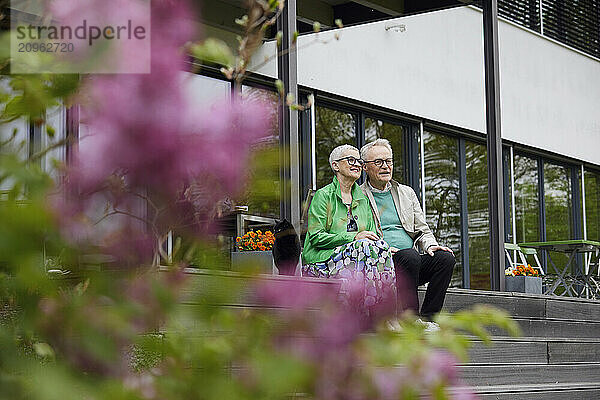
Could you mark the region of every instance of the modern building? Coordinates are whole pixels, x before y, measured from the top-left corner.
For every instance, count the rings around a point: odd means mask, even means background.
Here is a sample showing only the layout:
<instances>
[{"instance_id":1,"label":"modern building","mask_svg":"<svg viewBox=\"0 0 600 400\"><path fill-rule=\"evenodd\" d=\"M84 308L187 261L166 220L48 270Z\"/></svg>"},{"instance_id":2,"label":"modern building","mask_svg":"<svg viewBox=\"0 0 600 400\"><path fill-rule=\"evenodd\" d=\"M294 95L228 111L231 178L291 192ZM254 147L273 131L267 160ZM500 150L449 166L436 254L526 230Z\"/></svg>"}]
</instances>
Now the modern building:
<instances>
[{"instance_id":1,"label":"modern building","mask_svg":"<svg viewBox=\"0 0 600 400\"><path fill-rule=\"evenodd\" d=\"M285 51L278 53L273 31L255 56L251 72L240 89L214 66L190 62L189 71L181 71L189 97L201 108L234 92L279 103L274 81L280 78L301 104L314 97L314 104L301 112L279 105L278 126L254 146L255 174L261 181L236 202L238 207L227 227L233 237L252 225L271 224L274 217L287 217L299 228L303 212L303 203L311 191L328 184L333 176L326 160L332 148L346 142L359 147L376 138L385 137L394 145L394 178L414 188L438 241L452 248L458 258L444 310L452 313L479 303L490 304L506 311L522 329L523 337L511 338L499 329L492 330L494 347L473 339L469 363L457 366L460 378L484 399L597 399L600 395L600 299L579 299L487 291L494 287L490 253L490 212L495 210L489 199L483 12L478 4L447 0L287 0L288 7L280 19ZM511 243L581 239L600 241L600 0L499 0L498 43L504 242ZM216 37L235 47L239 28L233 21L243 15L242 0L203 0L199 25L204 36ZM43 125L21 120L0 126L0 138L18 130L19 140L29 144L23 150L32 155L48 144ZM56 139L71 134L85 135L86 124L79 118L78 107L48 109L46 123L56 128ZM193 269L189 274L203 283L193 289L218 292L245 275L211 270ZM53 158L69 161L69 149L55 149L39 162L50 171ZM576 268L598 268L598 254L591 260L578 257ZM295 25L300 34L289 54L285 49ZM235 300L235 309L256 308L255 301ZM567 259L563 253L551 253L551 259L562 265ZM252 279L277 281L289 279L262 275ZM548 254L540 253L541 264L549 270ZM336 19L342 19L344 27L336 28ZM322 30L313 32L316 21Z\"/></svg>"},{"instance_id":2,"label":"modern building","mask_svg":"<svg viewBox=\"0 0 600 400\"><path fill-rule=\"evenodd\" d=\"M330 149L345 142L359 146L378 137L385 137L394 145L394 176L414 188L421 199L429 223L440 241L455 249L458 261L453 281L456 287L490 289L488 178L482 10L478 6L449 1L297 1L297 28L302 33L291 57L301 103L312 94L316 105L292 120L292 126L281 130L282 151L291 150L291 168L285 172L292 185L280 209L260 210L250 208L249 212L282 214L298 221L302 201L308 192L329 183L331 175L327 159ZM499 1L499 68L504 176L505 241L514 243L571 239L600 240L600 31L600 3L593 1ZM267 41L255 58L256 67L243 90L273 90L273 81L283 76L274 41ZM227 21L236 14L235 1L215 1L204 5L204 32L229 40L234 29ZM204 96L213 96L231 91L231 83L204 68L204 75L195 76L194 88ZM346 27L312 32L313 22L332 28L339 17Z\"/></svg>"},{"instance_id":3,"label":"modern building","mask_svg":"<svg viewBox=\"0 0 600 400\"><path fill-rule=\"evenodd\" d=\"M261 158L262 169L258 172L271 183L251 192L244 201L250 220L284 215L298 227L306 194L330 182L331 174L326 158L333 147L348 142L358 147L380 136L389 139L395 150L394 178L415 188L430 225L440 242L453 248L458 258L452 285L459 288L490 289L489 215L486 134L486 110L482 11L478 4L447 0L414 1L372 0L299 0L286 2L297 10L286 13L289 22L294 21L300 34L290 53L278 57L275 39L267 40L255 56L253 68L241 89L243 94L277 100L274 81L282 78L301 104L311 95L315 98L314 106L299 112L285 108L277 131L258 145L256 149L279 148L280 157ZM501 132L503 149L504 219L505 241L511 243L572 239L600 240L600 3L596 0L500 0L498 28ZM234 20L244 13L241 0L215 0L200 2L202 35L216 37L234 46L239 29ZM216 68L205 66L182 73L191 96L200 108L217 97L228 96L235 88ZM70 129L82 129L75 109L50 111L48 121L63 135ZM44 143L43 127L16 121L29 136L30 152ZM47 156L49 166L51 156L67 159L67 153ZM318 22L322 30L314 33L313 23ZM341 19L345 27L336 29L336 20ZM284 30L293 30L289 23Z\"/></svg>"}]
</instances>

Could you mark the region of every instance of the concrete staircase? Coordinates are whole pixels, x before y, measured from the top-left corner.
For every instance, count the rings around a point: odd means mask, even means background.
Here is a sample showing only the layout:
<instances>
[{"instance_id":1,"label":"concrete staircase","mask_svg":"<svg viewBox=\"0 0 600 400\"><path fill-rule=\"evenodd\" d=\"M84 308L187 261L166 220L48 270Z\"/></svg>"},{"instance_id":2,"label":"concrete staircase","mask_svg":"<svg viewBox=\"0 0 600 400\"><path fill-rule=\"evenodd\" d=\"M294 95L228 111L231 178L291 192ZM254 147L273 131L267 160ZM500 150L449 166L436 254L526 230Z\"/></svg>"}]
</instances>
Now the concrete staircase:
<instances>
[{"instance_id":1,"label":"concrete staircase","mask_svg":"<svg viewBox=\"0 0 600 400\"><path fill-rule=\"evenodd\" d=\"M482 399L600 399L600 301L508 293L503 293L458 289L451 289L446 297L445 310L451 312L466 308L478 303L489 304L505 310L521 325L523 337L512 339L499 330L493 332L493 346L489 347L476 340L470 352L470 363L458 366L463 382L475 390Z\"/></svg>"},{"instance_id":2,"label":"concrete staircase","mask_svg":"<svg viewBox=\"0 0 600 400\"><path fill-rule=\"evenodd\" d=\"M464 385L469 386L483 399L565 399L569 400L600 399L600 301L591 300L459 289L450 289L444 305L445 311L452 312L471 307L476 304L489 304L507 311L522 328L522 337L512 338L499 329L492 330L493 344L490 348L476 339L470 353L470 362L459 366L460 374ZM195 270L188 270L191 278L183 293L183 308L195 306L188 299L195 293L211 293L224 295L219 300L222 306L239 309L261 307L251 301L253 284L262 280L285 281L291 278L265 275L249 277L229 272ZM303 285L326 285L337 284L331 280L302 280ZM195 332L201 332L197 327L187 326ZM420 299L425 291L420 290Z\"/></svg>"}]
</instances>

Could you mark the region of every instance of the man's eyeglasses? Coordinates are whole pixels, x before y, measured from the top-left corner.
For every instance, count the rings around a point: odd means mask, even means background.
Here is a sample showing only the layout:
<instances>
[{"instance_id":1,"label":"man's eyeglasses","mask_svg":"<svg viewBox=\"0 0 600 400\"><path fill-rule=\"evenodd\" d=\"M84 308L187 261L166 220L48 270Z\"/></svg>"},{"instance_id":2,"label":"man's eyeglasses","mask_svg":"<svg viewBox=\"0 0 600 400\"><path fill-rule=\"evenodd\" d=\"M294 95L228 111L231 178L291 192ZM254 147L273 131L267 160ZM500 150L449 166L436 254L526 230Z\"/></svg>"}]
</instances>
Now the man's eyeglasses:
<instances>
[{"instance_id":1,"label":"man's eyeglasses","mask_svg":"<svg viewBox=\"0 0 600 400\"><path fill-rule=\"evenodd\" d=\"M387 159L377 159L369 161L363 161L363 163L372 163L376 166L380 168L384 165L384 163L391 168L393 167L393 159L389 158Z\"/></svg>"},{"instance_id":2,"label":"man's eyeglasses","mask_svg":"<svg viewBox=\"0 0 600 400\"><path fill-rule=\"evenodd\" d=\"M357 164L360 165L361 165L365 162L361 159L359 159L349 156L347 157L346 157L335 160L334 161L338 162L344 160L346 160L348 164L348 165L353 166Z\"/></svg>"}]
</instances>

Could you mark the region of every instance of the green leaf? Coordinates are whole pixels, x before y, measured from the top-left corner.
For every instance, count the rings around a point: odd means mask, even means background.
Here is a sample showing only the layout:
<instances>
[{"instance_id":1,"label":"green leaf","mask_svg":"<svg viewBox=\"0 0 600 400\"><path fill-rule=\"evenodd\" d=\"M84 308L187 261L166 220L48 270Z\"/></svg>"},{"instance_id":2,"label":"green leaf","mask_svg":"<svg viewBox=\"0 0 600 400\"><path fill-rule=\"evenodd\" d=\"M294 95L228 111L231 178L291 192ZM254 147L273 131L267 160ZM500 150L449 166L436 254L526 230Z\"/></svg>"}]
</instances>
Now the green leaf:
<instances>
[{"instance_id":1,"label":"green leaf","mask_svg":"<svg viewBox=\"0 0 600 400\"><path fill-rule=\"evenodd\" d=\"M46 125L46 133L49 138L54 138L55 136L56 131L55 130L52 126L48 125Z\"/></svg>"},{"instance_id":2,"label":"green leaf","mask_svg":"<svg viewBox=\"0 0 600 400\"><path fill-rule=\"evenodd\" d=\"M172 252L172 257L175 258L175 257L181 248L182 243L182 239L181 237L177 237L175 240L175 241Z\"/></svg>"},{"instance_id":3,"label":"green leaf","mask_svg":"<svg viewBox=\"0 0 600 400\"><path fill-rule=\"evenodd\" d=\"M284 85L282 81L278 79L275 82L275 86L280 96L283 96L284 94Z\"/></svg>"},{"instance_id":4,"label":"green leaf","mask_svg":"<svg viewBox=\"0 0 600 400\"><path fill-rule=\"evenodd\" d=\"M339 28L343 28L342 20L340 19L335 19L334 24L335 22L335 25Z\"/></svg>"},{"instance_id":5,"label":"green leaf","mask_svg":"<svg viewBox=\"0 0 600 400\"><path fill-rule=\"evenodd\" d=\"M295 99L295 97L293 93L288 93L286 97L286 103L289 107L290 106L294 103Z\"/></svg>"},{"instance_id":6,"label":"green leaf","mask_svg":"<svg viewBox=\"0 0 600 400\"><path fill-rule=\"evenodd\" d=\"M33 346L35 351L37 355L43 358L48 358L53 359L55 355L54 351L50 345L46 343L40 342L33 344Z\"/></svg>"},{"instance_id":7,"label":"green leaf","mask_svg":"<svg viewBox=\"0 0 600 400\"><path fill-rule=\"evenodd\" d=\"M315 32L319 32L321 29L321 24L317 21L316 20L313 24L313 31Z\"/></svg>"},{"instance_id":8,"label":"green leaf","mask_svg":"<svg viewBox=\"0 0 600 400\"><path fill-rule=\"evenodd\" d=\"M224 42L220 40L211 38L205 40L202 44L195 44L191 46L190 53L196 58L202 61L214 63L229 67L233 66L235 59L228 45Z\"/></svg>"}]
</instances>

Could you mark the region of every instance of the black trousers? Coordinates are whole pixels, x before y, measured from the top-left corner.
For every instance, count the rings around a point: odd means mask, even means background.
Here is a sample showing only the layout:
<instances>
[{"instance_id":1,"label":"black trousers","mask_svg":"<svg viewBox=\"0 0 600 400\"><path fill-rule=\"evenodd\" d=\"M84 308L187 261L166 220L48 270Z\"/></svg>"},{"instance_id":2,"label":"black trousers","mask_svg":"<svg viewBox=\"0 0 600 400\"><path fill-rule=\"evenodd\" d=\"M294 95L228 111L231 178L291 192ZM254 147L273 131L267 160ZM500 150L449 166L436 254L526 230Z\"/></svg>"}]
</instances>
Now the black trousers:
<instances>
[{"instance_id":1,"label":"black trousers","mask_svg":"<svg viewBox=\"0 0 600 400\"><path fill-rule=\"evenodd\" d=\"M455 259L452 253L441 250L435 251L433 257L428 254L421 255L412 247L411 249L400 250L394 254L393 259L396 273L399 307L399 311L410 310L428 320L441 310L450 281L455 263ZM429 281L420 314L418 308L418 302L417 287Z\"/></svg>"}]
</instances>

